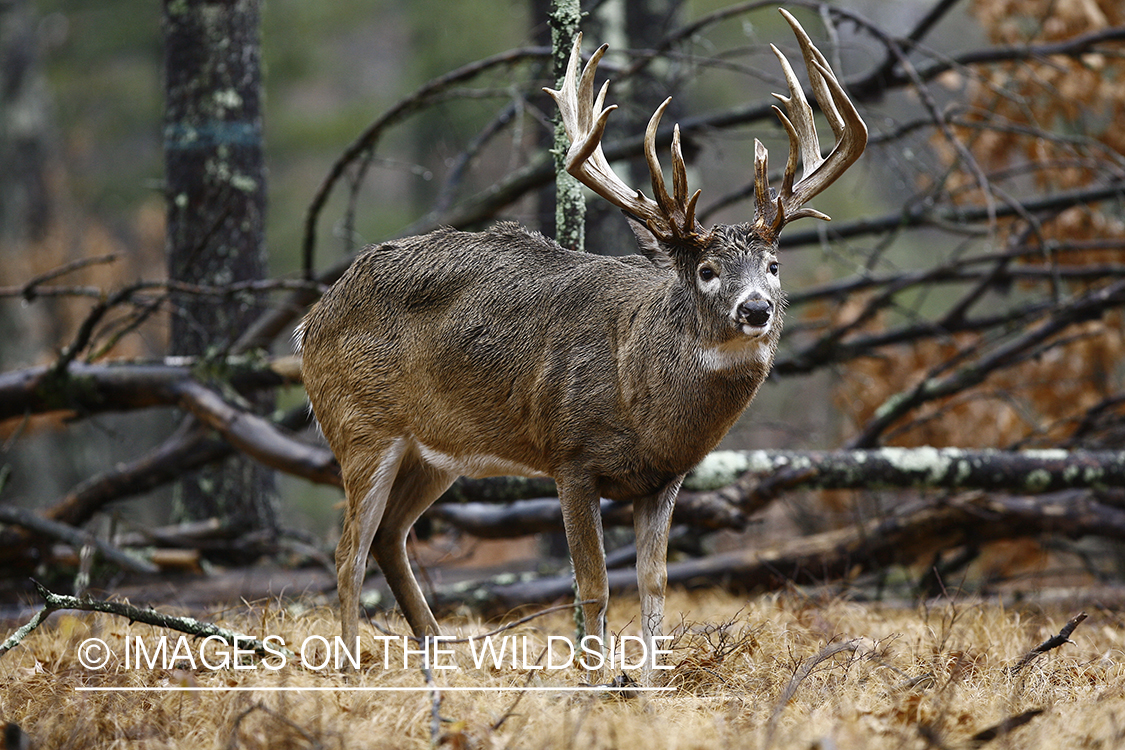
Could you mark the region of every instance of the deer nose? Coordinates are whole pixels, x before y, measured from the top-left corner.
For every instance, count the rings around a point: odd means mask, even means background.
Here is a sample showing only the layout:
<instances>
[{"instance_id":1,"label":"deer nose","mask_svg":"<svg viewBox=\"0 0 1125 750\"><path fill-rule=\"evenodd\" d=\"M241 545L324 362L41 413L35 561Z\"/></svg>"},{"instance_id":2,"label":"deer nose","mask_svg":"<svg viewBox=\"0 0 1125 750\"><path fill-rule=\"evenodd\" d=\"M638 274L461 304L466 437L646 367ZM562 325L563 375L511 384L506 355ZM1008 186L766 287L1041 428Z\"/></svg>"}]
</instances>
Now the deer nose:
<instances>
[{"instance_id":1,"label":"deer nose","mask_svg":"<svg viewBox=\"0 0 1125 750\"><path fill-rule=\"evenodd\" d=\"M738 319L747 324L758 327L765 326L769 321L772 309L772 303L764 299L750 299L740 304L737 309Z\"/></svg>"}]
</instances>

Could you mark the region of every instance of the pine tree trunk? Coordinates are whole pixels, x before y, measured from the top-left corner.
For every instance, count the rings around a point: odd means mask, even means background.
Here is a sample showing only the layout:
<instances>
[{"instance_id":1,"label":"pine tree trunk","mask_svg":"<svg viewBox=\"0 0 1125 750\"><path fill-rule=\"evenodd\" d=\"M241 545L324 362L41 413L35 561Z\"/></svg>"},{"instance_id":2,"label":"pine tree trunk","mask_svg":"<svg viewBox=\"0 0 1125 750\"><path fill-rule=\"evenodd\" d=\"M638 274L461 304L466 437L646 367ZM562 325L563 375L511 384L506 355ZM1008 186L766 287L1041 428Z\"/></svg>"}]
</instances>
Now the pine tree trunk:
<instances>
[{"instance_id":1,"label":"pine tree trunk","mask_svg":"<svg viewBox=\"0 0 1125 750\"><path fill-rule=\"evenodd\" d=\"M193 0L165 0L164 7L165 71L165 152L167 211L167 254L170 279L196 284L217 285L265 277L267 263L264 242L265 186L261 112L260 21L258 0L236 0L222 3ZM178 514L188 520L218 516L241 530L274 532L276 525L272 473L241 456L185 479L178 491ZM172 354L204 354L224 351L260 310L256 300L233 298L228 301L182 295L175 297L169 348Z\"/></svg>"}]
</instances>

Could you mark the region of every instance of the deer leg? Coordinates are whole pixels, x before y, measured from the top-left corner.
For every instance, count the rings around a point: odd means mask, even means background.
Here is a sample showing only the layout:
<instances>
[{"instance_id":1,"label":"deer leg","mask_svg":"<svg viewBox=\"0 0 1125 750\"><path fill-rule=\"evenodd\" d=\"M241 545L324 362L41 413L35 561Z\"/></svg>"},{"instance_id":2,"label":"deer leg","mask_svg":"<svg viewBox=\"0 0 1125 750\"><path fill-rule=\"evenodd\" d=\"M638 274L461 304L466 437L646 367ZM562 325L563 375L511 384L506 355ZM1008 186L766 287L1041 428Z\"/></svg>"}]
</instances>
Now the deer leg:
<instances>
[{"instance_id":1,"label":"deer leg","mask_svg":"<svg viewBox=\"0 0 1125 750\"><path fill-rule=\"evenodd\" d=\"M633 509L637 554L637 570L642 616L642 633L645 645L646 655L642 672L642 683L647 685L652 683L653 671L657 664L655 650L662 644L654 639L663 635L662 628L665 601L667 548L672 510L683 476L677 478L657 494L635 501Z\"/></svg>"},{"instance_id":2,"label":"deer leg","mask_svg":"<svg viewBox=\"0 0 1125 750\"><path fill-rule=\"evenodd\" d=\"M575 574L579 598L582 602L586 636L595 638L588 645L604 652L606 616L609 594L605 556L599 494L587 480L574 482L556 479L566 535ZM589 670L589 681L595 681L600 669ZM586 664L596 664L597 658L587 657Z\"/></svg>"},{"instance_id":3,"label":"deer leg","mask_svg":"<svg viewBox=\"0 0 1125 750\"><path fill-rule=\"evenodd\" d=\"M399 469L405 448L405 441L399 437L387 445L373 462L364 462L358 466L349 461L343 468L347 509L344 517L341 538L336 549L336 558L343 641L349 649L354 648L358 632L360 594L366 570L367 558L384 513L389 495Z\"/></svg>"},{"instance_id":4,"label":"deer leg","mask_svg":"<svg viewBox=\"0 0 1125 750\"><path fill-rule=\"evenodd\" d=\"M453 482L457 475L428 466L415 455L405 460L391 490L383 521L374 538L373 553L396 600L415 636L419 638L439 634L439 627L412 571L406 550L406 539L410 528L417 519Z\"/></svg>"}]
</instances>

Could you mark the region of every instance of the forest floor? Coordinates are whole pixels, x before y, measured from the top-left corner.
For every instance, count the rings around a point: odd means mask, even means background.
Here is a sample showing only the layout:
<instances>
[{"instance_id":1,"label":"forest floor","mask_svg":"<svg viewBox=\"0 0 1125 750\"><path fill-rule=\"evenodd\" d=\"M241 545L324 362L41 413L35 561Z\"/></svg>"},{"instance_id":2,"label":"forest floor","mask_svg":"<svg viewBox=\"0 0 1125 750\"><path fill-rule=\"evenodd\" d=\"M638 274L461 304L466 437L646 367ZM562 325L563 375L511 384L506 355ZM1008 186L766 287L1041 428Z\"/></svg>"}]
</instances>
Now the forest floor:
<instances>
[{"instance_id":1,"label":"forest floor","mask_svg":"<svg viewBox=\"0 0 1125 750\"><path fill-rule=\"evenodd\" d=\"M584 689L585 671L564 664L575 633L570 610L557 610L491 637L492 654L505 650L498 666L480 642L439 644L428 676L416 654L403 669L404 650L419 647L385 632L406 633L404 622L379 618L364 627L360 673L344 673L331 662L333 639L340 629L336 610L312 600L273 599L193 614L254 637L274 636L278 655L233 659L232 648L102 614L60 612L0 659L0 717L13 741L17 725L35 748L644 748L1105 748L1125 745L1125 631L1122 614L1087 597L1069 602L1006 604L977 598L892 606L791 589L784 593L749 598L717 593L669 593L667 628L673 635L666 669L657 673L655 690L612 694ZM637 599L617 596L609 609L610 630L616 635L637 634ZM1089 612L1066 643L1018 667L1025 655L1059 632L1080 610ZM444 619L445 633L481 636L497 626L467 616ZM639 659L633 642L626 659ZM281 642L294 652L282 659ZM6 623L4 636L21 623Z\"/></svg>"}]
</instances>

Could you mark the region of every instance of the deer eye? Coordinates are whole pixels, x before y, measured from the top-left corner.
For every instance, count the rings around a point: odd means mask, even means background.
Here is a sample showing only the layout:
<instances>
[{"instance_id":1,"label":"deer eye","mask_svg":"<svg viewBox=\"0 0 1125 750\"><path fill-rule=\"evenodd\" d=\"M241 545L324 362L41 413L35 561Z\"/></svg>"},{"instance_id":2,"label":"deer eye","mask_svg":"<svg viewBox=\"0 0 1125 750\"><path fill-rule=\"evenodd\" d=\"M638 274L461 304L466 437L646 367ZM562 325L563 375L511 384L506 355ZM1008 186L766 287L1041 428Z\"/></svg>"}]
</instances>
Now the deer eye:
<instances>
[{"instance_id":1,"label":"deer eye","mask_svg":"<svg viewBox=\"0 0 1125 750\"><path fill-rule=\"evenodd\" d=\"M707 265L703 265L699 267L698 272L699 277L702 281L707 282L712 280L718 276L718 271L711 266Z\"/></svg>"},{"instance_id":2,"label":"deer eye","mask_svg":"<svg viewBox=\"0 0 1125 750\"><path fill-rule=\"evenodd\" d=\"M779 272L779 266L778 262L773 262L769 264L768 270L771 274L776 276Z\"/></svg>"}]
</instances>

